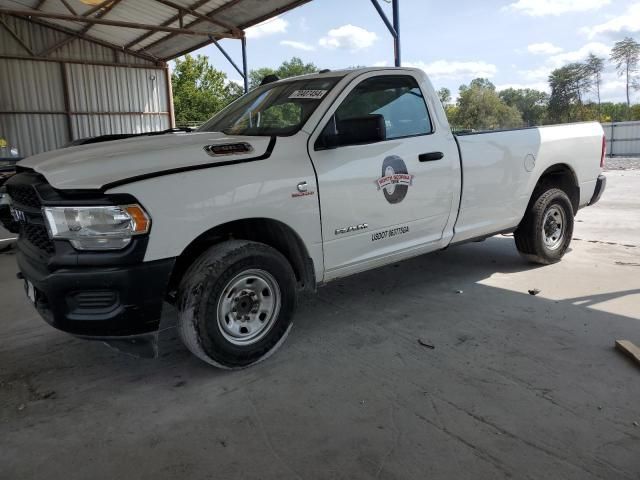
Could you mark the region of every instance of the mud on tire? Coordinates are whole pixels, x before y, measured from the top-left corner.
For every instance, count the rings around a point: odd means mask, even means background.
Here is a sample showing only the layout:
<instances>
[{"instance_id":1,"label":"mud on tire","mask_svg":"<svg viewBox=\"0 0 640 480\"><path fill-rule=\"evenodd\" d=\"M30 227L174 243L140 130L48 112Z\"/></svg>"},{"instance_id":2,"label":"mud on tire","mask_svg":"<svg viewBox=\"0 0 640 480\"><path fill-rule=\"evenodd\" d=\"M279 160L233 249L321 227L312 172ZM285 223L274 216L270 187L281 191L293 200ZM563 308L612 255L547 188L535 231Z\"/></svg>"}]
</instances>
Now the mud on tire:
<instances>
[{"instance_id":1,"label":"mud on tire","mask_svg":"<svg viewBox=\"0 0 640 480\"><path fill-rule=\"evenodd\" d=\"M275 352L287 337L291 327L297 299L295 275L287 259L275 249L261 243L238 240L232 240L213 246L202 254L185 273L178 290L178 333L186 347L195 355L204 361L219 368L232 369L244 368L262 361ZM273 318L264 313L273 311ZM251 339L252 327L256 334ZM252 320L244 320L245 315ZM224 316L219 312L227 312Z\"/></svg>"},{"instance_id":2,"label":"mud on tire","mask_svg":"<svg viewBox=\"0 0 640 480\"><path fill-rule=\"evenodd\" d=\"M574 223L574 213L570 199L564 191L556 188L548 188L535 192L523 219L518 228L514 233L516 247L523 256L532 263L545 264L551 264L560 261L568 249L572 238Z\"/></svg>"}]
</instances>

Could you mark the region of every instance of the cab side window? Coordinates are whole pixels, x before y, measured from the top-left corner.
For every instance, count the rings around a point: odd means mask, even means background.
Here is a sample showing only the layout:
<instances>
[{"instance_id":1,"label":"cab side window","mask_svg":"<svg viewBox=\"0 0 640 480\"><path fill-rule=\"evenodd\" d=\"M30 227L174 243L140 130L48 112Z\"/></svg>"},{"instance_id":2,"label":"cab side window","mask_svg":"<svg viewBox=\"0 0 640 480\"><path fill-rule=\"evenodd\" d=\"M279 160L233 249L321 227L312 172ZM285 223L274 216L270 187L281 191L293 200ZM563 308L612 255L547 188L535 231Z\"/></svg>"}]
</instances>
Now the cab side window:
<instances>
[{"instance_id":1,"label":"cab side window","mask_svg":"<svg viewBox=\"0 0 640 480\"><path fill-rule=\"evenodd\" d=\"M384 119L387 140L412 136L429 134L434 132L423 95L416 80L410 76L400 76L394 75L373 77L363 81L352 91L336 111L335 116L335 122L339 123L350 118L361 118L370 115L381 115Z\"/></svg>"}]
</instances>

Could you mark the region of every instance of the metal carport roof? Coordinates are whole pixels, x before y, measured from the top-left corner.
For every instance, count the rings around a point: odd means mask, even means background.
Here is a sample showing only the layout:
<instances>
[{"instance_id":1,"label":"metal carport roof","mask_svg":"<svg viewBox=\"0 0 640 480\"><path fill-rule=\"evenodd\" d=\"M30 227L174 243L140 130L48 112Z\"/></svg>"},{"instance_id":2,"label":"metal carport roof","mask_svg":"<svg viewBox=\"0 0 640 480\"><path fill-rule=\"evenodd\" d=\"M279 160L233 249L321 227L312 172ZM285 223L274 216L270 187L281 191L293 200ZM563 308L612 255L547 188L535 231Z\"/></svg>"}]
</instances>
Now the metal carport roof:
<instances>
[{"instance_id":1,"label":"metal carport roof","mask_svg":"<svg viewBox=\"0 0 640 480\"><path fill-rule=\"evenodd\" d=\"M40 52L35 52L36 56L45 57L76 37L91 41L149 60L164 62L180 56L223 38L243 38L245 29L310 1L306 0L0 0L0 14L19 16L32 22L64 32L70 36Z\"/></svg>"}]
</instances>

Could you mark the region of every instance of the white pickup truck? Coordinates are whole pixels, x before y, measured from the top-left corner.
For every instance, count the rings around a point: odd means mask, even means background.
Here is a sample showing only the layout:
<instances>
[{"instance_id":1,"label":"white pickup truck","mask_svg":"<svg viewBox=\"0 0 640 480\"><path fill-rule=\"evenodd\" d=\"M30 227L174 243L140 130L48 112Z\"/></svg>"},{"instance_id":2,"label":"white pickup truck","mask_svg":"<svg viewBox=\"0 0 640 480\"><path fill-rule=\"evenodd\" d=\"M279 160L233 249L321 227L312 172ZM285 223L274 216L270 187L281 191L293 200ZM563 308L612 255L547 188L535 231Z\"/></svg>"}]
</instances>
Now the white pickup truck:
<instances>
[{"instance_id":1,"label":"white pickup truck","mask_svg":"<svg viewBox=\"0 0 640 480\"><path fill-rule=\"evenodd\" d=\"M186 347L206 362L224 368L242 368L266 358L282 344L291 328L298 292L310 290L335 279L464 242L483 239L502 232L514 232L516 247L530 261L547 264L559 261L569 247L576 211L599 200L606 183L601 173L605 152L603 130L597 122L453 136L435 91L423 71L404 68L367 68L322 73L267 83L241 97L194 132L150 136L71 147L30 157L20 162L17 174L6 183L14 224L19 225L17 262L28 296L45 319L55 327L78 336L114 342L156 338L164 300L175 303L178 311L178 329Z\"/></svg>"}]
</instances>

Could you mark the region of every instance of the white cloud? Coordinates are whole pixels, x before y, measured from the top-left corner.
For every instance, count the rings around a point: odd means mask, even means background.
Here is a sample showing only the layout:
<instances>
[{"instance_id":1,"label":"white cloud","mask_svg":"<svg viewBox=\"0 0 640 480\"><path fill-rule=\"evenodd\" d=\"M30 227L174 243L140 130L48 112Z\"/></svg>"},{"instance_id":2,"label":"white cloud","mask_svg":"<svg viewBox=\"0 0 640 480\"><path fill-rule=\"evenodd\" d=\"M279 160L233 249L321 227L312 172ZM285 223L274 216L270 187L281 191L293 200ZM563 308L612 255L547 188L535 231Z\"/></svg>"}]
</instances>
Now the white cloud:
<instances>
[{"instance_id":1,"label":"white cloud","mask_svg":"<svg viewBox=\"0 0 640 480\"><path fill-rule=\"evenodd\" d=\"M568 13L586 11L599 9L611 3L611 0L519 0L503 8L530 16L545 16L552 15L556 16Z\"/></svg>"},{"instance_id":2,"label":"white cloud","mask_svg":"<svg viewBox=\"0 0 640 480\"><path fill-rule=\"evenodd\" d=\"M303 42L288 40L284 40L280 42L280 45L287 46L298 50L309 51L314 51L315 47L312 45Z\"/></svg>"},{"instance_id":3,"label":"white cloud","mask_svg":"<svg viewBox=\"0 0 640 480\"><path fill-rule=\"evenodd\" d=\"M348 24L329 31L326 36L319 40L320 45L327 48L336 48L349 50L353 52L370 47L378 38L376 33L350 24Z\"/></svg>"},{"instance_id":4,"label":"white cloud","mask_svg":"<svg viewBox=\"0 0 640 480\"><path fill-rule=\"evenodd\" d=\"M287 31L288 23L287 21L279 17L275 17L271 19L246 29L245 34L247 38L258 38L280 33L284 33Z\"/></svg>"},{"instance_id":5,"label":"white cloud","mask_svg":"<svg viewBox=\"0 0 640 480\"><path fill-rule=\"evenodd\" d=\"M614 102L626 102L626 92L625 94L626 84L624 78L619 77L615 71L607 71L602 76L602 81L600 89L601 97L603 102L609 101ZM590 99L595 100L596 98L595 92L590 92Z\"/></svg>"},{"instance_id":6,"label":"white cloud","mask_svg":"<svg viewBox=\"0 0 640 480\"><path fill-rule=\"evenodd\" d=\"M373 63L373 67L384 67L389 66L389 62L386 60L382 60Z\"/></svg>"},{"instance_id":7,"label":"white cloud","mask_svg":"<svg viewBox=\"0 0 640 480\"><path fill-rule=\"evenodd\" d=\"M626 87L626 81L624 80L617 79L615 80L603 81L601 88L601 94L611 93L615 93L619 94L623 97Z\"/></svg>"},{"instance_id":8,"label":"white cloud","mask_svg":"<svg viewBox=\"0 0 640 480\"><path fill-rule=\"evenodd\" d=\"M567 52L552 56L548 59L550 63L554 68L558 68L568 63L583 61L591 53L600 56L608 57L611 49L611 47L602 43L596 42L592 42L587 44L575 51Z\"/></svg>"},{"instance_id":9,"label":"white cloud","mask_svg":"<svg viewBox=\"0 0 640 480\"><path fill-rule=\"evenodd\" d=\"M419 68L426 72L432 79L450 79L454 80L458 79L489 78L493 77L497 72L497 66L483 61L456 61L438 60L430 63L420 62L403 62L403 66Z\"/></svg>"},{"instance_id":10,"label":"white cloud","mask_svg":"<svg viewBox=\"0 0 640 480\"><path fill-rule=\"evenodd\" d=\"M544 64L534 68L528 69L518 70L518 73L525 83L538 84L539 86L542 82L546 82L549 76L554 69L559 68L569 63L584 61L590 53L607 58L611 47L599 42L591 42L576 50L562 53L555 55L551 55Z\"/></svg>"},{"instance_id":11,"label":"white cloud","mask_svg":"<svg viewBox=\"0 0 640 480\"><path fill-rule=\"evenodd\" d=\"M542 66L540 67L531 69L519 70L518 73L529 82L533 82L545 80L547 79L550 73L553 68L549 66Z\"/></svg>"},{"instance_id":12,"label":"white cloud","mask_svg":"<svg viewBox=\"0 0 640 480\"><path fill-rule=\"evenodd\" d=\"M640 31L640 3L637 3L630 6L624 14L611 19L604 23L591 27L586 27L582 29L583 33L586 33L590 39L601 34L620 36L620 34L629 35Z\"/></svg>"},{"instance_id":13,"label":"white cloud","mask_svg":"<svg viewBox=\"0 0 640 480\"><path fill-rule=\"evenodd\" d=\"M538 43L528 45L527 49L531 54L538 55L552 55L557 54L563 51L563 49L552 44L548 42L544 42Z\"/></svg>"}]
</instances>

